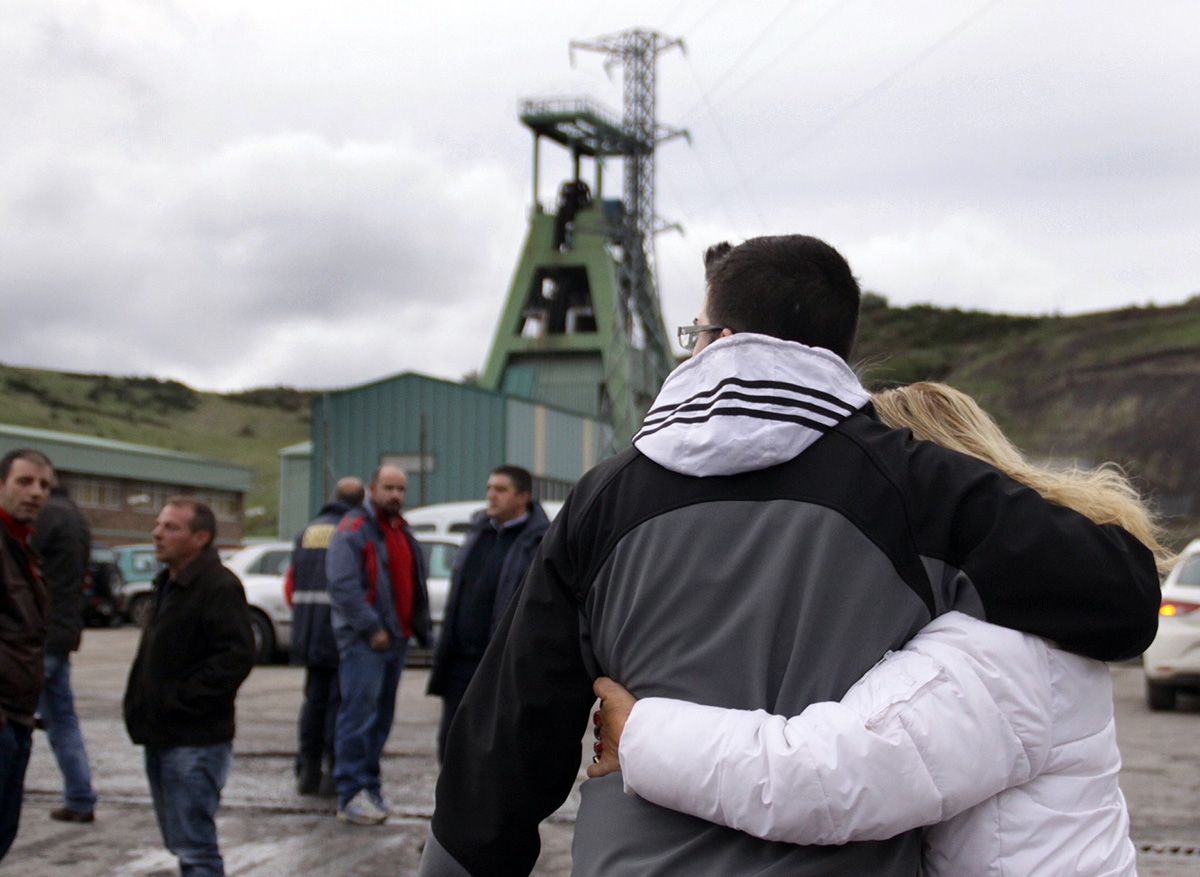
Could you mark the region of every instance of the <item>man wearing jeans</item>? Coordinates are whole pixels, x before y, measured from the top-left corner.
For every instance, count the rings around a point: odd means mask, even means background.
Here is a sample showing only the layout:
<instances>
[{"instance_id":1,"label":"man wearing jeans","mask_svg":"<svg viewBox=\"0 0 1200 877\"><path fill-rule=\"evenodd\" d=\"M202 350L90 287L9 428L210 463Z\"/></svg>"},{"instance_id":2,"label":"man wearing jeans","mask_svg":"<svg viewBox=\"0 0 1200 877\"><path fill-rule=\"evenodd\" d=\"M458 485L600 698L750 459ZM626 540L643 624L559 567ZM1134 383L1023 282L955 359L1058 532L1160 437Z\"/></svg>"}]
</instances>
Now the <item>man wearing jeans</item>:
<instances>
[{"instance_id":1,"label":"man wearing jeans","mask_svg":"<svg viewBox=\"0 0 1200 877\"><path fill-rule=\"evenodd\" d=\"M155 579L156 606L143 634L130 672L124 700L125 723L132 741L145 746L145 765L157 821L167 848L179 858L183 877L224 877L223 861L219 851L215 816L232 757L235 695L254 664L254 642L243 587L235 575L223 566L212 544L217 527L210 507L184 496L169 499L159 515L153 533L157 559L167 566Z\"/></svg>"},{"instance_id":2,"label":"man wearing jeans","mask_svg":"<svg viewBox=\"0 0 1200 877\"><path fill-rule=\"evenodd\" d=\"M396 693L409 637L415 635L422 646L431 644L431 631L424 556L401 514L406 496L407 480L403 470L384 464L373 475L364 507L350 511L341 521L327 551L326 566L333 628L340 659L339 680L342 700L338 712L335 735L335 781L338 791L338 821L366 825L385 822L389 811L381 791L380 760L393 721Z\"/></svg>"},{"instance_id":3,"label":"man wearing jeans","mask_svg":"<svg viewBox=\"0 0 1200 877\"><path fill-rule=\"evenodd\" d=\"M93 823L96 796L92 786L89 762L75 708L70 678L70 653L80 647L83 622L84 586L91 546L91 534L86 520L62 486L54 486L47 504L37 518L31 544L42 560L42 573L50 598L49 630L44 659L45 679L38 710L64 781L64 805L50 812L51 819L77 823Z\"/></svg>"},{"instance_id":4,"label":"man wearing jeans","mask_svg":"<svg viewBox=\"0 0 1200 877\"><path fill-rule=\"evenodd\" d=\"M24 779L30 754L35 711L43 680L43 658L48 600L29 541L34 521L47 500L54 476L49 459L39 452L29 448L12 450L0 459L0 861L4 858L16 836L22 803Z\"/></svg>"}]
</instances>

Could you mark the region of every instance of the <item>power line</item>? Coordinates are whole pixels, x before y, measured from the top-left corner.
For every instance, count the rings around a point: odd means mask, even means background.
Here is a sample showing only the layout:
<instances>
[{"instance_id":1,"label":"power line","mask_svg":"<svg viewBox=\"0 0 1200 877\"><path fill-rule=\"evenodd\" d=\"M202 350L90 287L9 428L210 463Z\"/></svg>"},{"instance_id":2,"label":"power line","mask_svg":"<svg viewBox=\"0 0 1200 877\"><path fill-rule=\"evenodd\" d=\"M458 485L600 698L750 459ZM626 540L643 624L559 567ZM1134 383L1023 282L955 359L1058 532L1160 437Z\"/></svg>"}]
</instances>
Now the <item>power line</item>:
<instances>
[{"instance_id":1,"label":"power line","mask_svg":"<svg viewBox=\"0 0 1200 877\"><path fill-rule=\"evenodd\" d=\"M759 77L815 34L838 12L848 5L848 0L840 0L835 2L808 28L802 32L779 52L737 83L735 94ZM716 93L728 88L731 80L725 78L729 73L734 71L762 38L768 34L775 21L766 29L749 49L717 79L716 84L702 94L711 100ZM700 105L702 101L698 100L695 104L680 116L681 120L688 118Z\"/></svg>"},{"instance_id":2,"label":"power line","mask_svg":"<svg viewBox=\"0 0 1200 877\"><path fill-rule=\"evenodd\" d=\"M737 182L759 224L760 228L766 229L766 223L747 180L744 172L731 143L707 98L702 93L701 102L707 108L710 119L727 154ZM699 89L700 85L690 58L685 55L685 63Z\"/></svg>"},{"instance_id":3,"label":"power line","mask_svg":"<svg viewBox=\"0 0 1200 877\"><path fill-rule=\"evenodd\" d=\"M959 35L1003 0L991 0L953 27L898 69L832 113L805 134L798 140L791 142L787 151L780 154L770 165L774 166L780 160L795 153L797 146L810 143L827 131L843 118L889 88L907 73L914 69Z\"/></svg>"},{"instance_id":4,"label":"power line","mask_svg":"<svg viewBox=\"0 0 1200 877\"><path fill-rule=\"evenodd\" d=\"M669 12L662 20L662 27L664 31L673 32L681 32L680 29L672 26L672 22L676 14L682 9L691 4L688 0L680 0L680 2L674 7Z\"/></svg>"},{"instance_id":5,"label":"power line","mask_svg":"<svg viewBox=\"0 0 1200 877\"><path fill-rule=\"evenodd\" d=\"M701 15L692 22L688 27L676 29L676 32L684 35L689 32L693 31L715 11L725 0L717 0L705 8Z\"/></svg>"}]
</instances>

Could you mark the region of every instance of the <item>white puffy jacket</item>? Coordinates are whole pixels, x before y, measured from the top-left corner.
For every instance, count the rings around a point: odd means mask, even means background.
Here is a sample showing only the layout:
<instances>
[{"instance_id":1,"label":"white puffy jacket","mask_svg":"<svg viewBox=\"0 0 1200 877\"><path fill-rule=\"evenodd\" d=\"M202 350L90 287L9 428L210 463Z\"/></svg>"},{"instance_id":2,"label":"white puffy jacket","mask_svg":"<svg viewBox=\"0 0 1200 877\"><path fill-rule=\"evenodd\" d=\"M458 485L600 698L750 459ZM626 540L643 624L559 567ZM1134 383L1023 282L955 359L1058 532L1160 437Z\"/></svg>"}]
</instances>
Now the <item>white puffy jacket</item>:
<instances>
[{"instance_id":1,"label":"white puffy jacket","mask_svg":"<svg viewBox=\"0 0 1200 877\"><path fill-rule=\"evenodd\" d=\"M802 844L840 844L854 840L882 839L927 824L923 865L930 875L1135 875L1136 854L1129 838L1128 812L1117 782L1120 765L1113 715L1111 678L1106 665L1056 649L1045 641L952 612L936 618L899 652L890 653L837 702L816 703L790 719L758 711L729 710L660 698L639 699L626 724L619 751L625 790L653 802L764 838Z\"/></svg>"}]
</instances>

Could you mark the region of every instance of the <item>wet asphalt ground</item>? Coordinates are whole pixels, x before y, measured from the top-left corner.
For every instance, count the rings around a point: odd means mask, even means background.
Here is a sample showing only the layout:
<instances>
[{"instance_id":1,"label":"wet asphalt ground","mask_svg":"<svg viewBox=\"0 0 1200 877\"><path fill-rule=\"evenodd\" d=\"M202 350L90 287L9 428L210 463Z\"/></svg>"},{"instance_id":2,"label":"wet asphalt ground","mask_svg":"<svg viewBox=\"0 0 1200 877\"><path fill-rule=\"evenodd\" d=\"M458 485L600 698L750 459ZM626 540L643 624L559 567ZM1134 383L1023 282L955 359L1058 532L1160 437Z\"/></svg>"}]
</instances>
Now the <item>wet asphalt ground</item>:
<instances>
[{"instance_id":1,"label":"wet asphalt ground","mask_svg":"<svg viewBox=\"0 0 1200 877\"><path fill-rule=\"evenodd\" d=\"M336 823L331 802L295 794L292 766L303 670L284 666L256 667L239 694L235 758L217 822L228 875L241 877L409 875L415 873L432 808L436 768L434 737L441 702L423 695L428 671L409 667L403 675L395 723L384 760L385 793L392 803L392 816L384 826L362 827ZM73 658L74 687L100 801L95 824L75 825L53 822L46 814L60 803L60 779L43 734L36 735L18 839L0 867L0 873L37 877L164 877L178 873L174 858L164 850L155 824L143 770L141 749L129 743L120 718L120 699L139 631L129 628L86 631L83 650ZM1185 700L1180 712L1151 714L1142 702L1140 670L1129 664L1114 669L1118 723L1124 761L1121 783L1130 805L1134 841L1138 848L1141 877L1178 877L1200 873L1200 700ZM542 828L543 854L534 873L543 877L568 874L576 794ZM581 741L581 781L588 741Z\"/></svg>"}]
</instances>

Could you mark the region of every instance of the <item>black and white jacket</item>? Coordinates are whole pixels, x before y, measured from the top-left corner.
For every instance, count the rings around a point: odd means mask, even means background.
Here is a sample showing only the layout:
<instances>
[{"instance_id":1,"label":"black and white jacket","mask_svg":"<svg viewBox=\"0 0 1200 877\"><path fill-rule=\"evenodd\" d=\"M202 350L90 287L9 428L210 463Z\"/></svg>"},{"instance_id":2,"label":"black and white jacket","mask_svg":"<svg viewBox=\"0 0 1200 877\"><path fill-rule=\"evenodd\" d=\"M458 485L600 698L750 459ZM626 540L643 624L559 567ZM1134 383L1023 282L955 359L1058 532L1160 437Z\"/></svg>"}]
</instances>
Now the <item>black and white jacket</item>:
<instances>
[{"instance_id":1,"label":"black and white jacket","mask_svg":"<svg viewBox=\"0 0 1200 877\"><path fill-rule=\"evenodd\" d=\"M983 463L886 427L875 417L863 388L843 361L826 351L756 335L740 334L719 340L670 375L632 448L585 474L548 532L521 591L485 656L450 733L422 875L528 874L539 854L538 824L567 799L580 769L580 744L593 706L592 679L603 672L635 693L793 716L814 701L836 700L888 651L898 649L933 617L952 609L1055 640L1065 648L1105 660L1134 656L1154 638L1159 586L1151 554L1121 528L1096 526L1078 513L1052 504ZM806 875L913 875L919 864L919 831L882 841L806 847L764 841L624 795L619 774L583 783L573 848L573 874Z\"/></svg>"}]
</instances>

